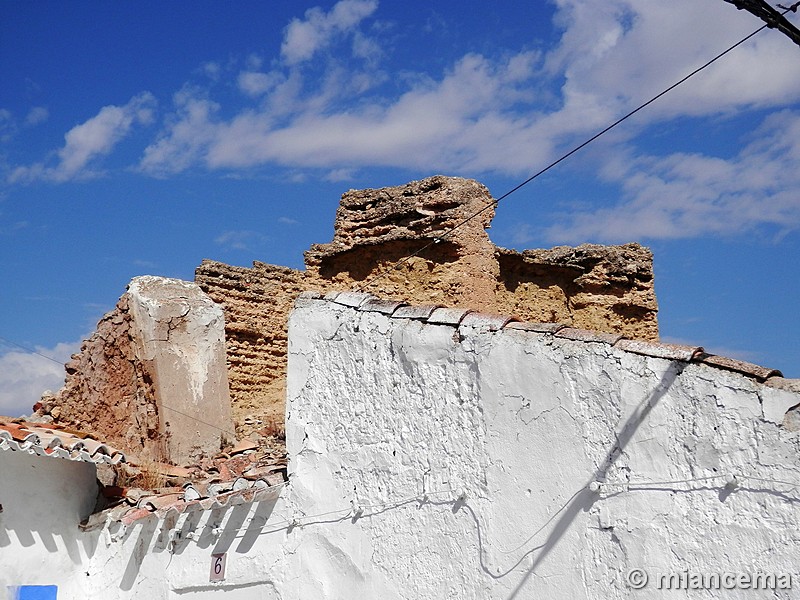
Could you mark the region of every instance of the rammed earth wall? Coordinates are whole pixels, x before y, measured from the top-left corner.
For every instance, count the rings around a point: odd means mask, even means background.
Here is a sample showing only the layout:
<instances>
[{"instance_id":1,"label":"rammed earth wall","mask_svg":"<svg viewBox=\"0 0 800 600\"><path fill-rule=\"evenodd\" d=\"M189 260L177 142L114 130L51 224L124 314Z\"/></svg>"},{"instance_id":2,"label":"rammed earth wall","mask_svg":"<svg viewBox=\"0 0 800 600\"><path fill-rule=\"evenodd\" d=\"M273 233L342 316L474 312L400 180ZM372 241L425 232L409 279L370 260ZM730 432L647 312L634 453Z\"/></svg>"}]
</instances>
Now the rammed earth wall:
<instances>
[{"instance_id":1,"label":"rammed earth wall","mask_svg":"<svg viewBox=\"0 0 800 600\"><path fill-rule=\"evenodd\" d=\"M69 364L65 387L53 398L45 399L39 412L53 417L57 422L94 431L134 453L149 447L148 453L181 462L219 446L219 435L235 428L238 437L268 436L283 428L286 383L287 317L294 301L303 290L349 290L355 288L407 302L475 308L485 311L512 314L524 319L565 324L645 340L659 337L651 251L635 243L618 246L587 245L518 252L495 247L486 232L494 215L493 198L484 186L473 180L438 176L396 187L350 191L343 195L336 219L334 239L330 243L313 245L306 255L306 269L301 271L257 262L249 269L206 260L196 269L195 282L223 310L227 383L220 379L214 367L213 385L195 385L197 397L167 413L168 402L159 402L154 373L137 357L136 328L132 326L129 295L98 324L98 329ZM187 330L200 336L197 341L186 335L175 346L186 376L203 369L203 354L190 351L209 339L199 326ZM232 404L232 423L225 408L200 409L203 394L216 389L223 400L229 396ZM182 413L204 413L215 425L205 425L205 435L189 426ZM160 302L184 305L180 284L173 299L162 297ZM162 380L170 370L161 368Z\"/></svg>"},{"instance_id":2,"label":"rammed earth wall","mask_svg":"<svg viewBox=\"0 0 800 600\"><path fill-rule=\"evenodd\" d=\"M635 243L618 246L587 245L518 252L495 247L486 232L494 215L493 198L484 186L473 180L438 176L396 187L350 191L343 195L336 218L333 242L314 245L306 254L306 270L302 271L256 262L249 269L206 260L197 268L195 281L225 310L230 389L235 419L241 433L249 433L270 422L283 422L286 367L286 320L294 299L302 290L349 290L356 287L378 295L416 303L431 303L512 314L525 319L562 323L647 340L658 339L657 309L651 252ZM477 218L464 221L481 210ZM419 255L408 258L427 245Z\"/></svg>"},{"instance_id":3,"label":"rammed earth wall","mask_svg":"<svg viewBox=\"0 0 800 600\"><path fill-rule=\"evenodd\" d=\"M51 417L57 422L93 432L138 459L187 464L216 453L235 437L228 388L223 310L194 283L173 279L145 276L133 279L113 311L104 316L95 332L66 366L67 375L65 385L56 395L39 402L38 415Z\"/></svg>"}]
</instances>

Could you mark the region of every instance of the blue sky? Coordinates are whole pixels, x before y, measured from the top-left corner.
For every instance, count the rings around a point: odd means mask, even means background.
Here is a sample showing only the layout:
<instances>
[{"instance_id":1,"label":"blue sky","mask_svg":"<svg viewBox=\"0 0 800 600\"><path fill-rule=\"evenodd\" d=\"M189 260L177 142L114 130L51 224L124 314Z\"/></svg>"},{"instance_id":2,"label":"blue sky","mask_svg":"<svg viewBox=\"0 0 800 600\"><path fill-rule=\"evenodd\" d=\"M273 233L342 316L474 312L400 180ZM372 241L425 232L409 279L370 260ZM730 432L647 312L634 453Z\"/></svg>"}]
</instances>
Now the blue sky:
<instances>
[{"instance_id":1,"label":"blue sky","mask_svg":"<svg viewBox=\"0 0 800 600\"><path fill-rule=\"evenodd\" d=\"M0 413L26 413L43 389L60 387L64 369L13 344L65 361L137 274L190 278L203 257L248 266L254 260L297 267L311 243L329 241L339 196L348 189L396 185L438 173L477 178L498 197L554 159L760 26L758 19L721 0L561 0L549 2L393 2L366 0L331 2L73 2L0 0L0 269ZM663 340L702 344L711 351L781 369L786 376L800 377L800 319L797 314L800 235L800 48L777 31L766 30L684 85L501 203L490 234L496 244L519 249L583 243L640 242L653 248Z\"/></svg>"}]
</instances>

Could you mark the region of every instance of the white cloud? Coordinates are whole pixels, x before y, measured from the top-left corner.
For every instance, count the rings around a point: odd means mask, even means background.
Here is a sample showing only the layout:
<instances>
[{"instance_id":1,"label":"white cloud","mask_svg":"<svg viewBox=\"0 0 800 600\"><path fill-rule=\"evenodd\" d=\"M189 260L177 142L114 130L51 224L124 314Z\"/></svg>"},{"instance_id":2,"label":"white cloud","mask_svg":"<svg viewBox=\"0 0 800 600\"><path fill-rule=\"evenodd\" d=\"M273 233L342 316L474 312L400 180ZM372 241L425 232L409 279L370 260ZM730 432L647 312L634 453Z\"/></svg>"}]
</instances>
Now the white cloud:
<instances>
[{"instance_id":1,"label":"white cloud","mask_svg":"<svg viewBox=\"0 0 800 600\"><path fill-rule=\"evenodd\" d=\"M269 238L258 232L250 230L227 230L214 239L215 243L229 250L252 250L253 245L257 245L262 243Z\"/></svg>"},{"instance_id":2,"label":"white cloud","mask_svg":"<svg viewBox=\"0 0 800 600\"><path fill-rule=\"evenodd\" d=\"M26 220L20 221L6 222L6 220L2 218L4 213L0 212L0 236L8 236L13 235L17 232L27 229L31 227L31 222ZM0 194L0 199L3 197Z\"/></svg>"},{"instance_id":3,"label":"white cloud","mask_svg":"<svg viewBox=\"0 0 800 600\"><path fill-rule=\"evenodd\" d=\"M140 259L134 259L132 262L133 265L139 268L146 269L151 270L149 271L157 272L160 267L157 263L151 261Z\"/></svg>"},{"instance_id":4,"label":"white cloud","mask_svg":"<svg viewBox=\"0 0 800 600\"><path fill-rule=\"evenodd\" d=\"M31 109L25 119L25 124L29 126L34 126L41 123L45 122L49 117L49 112L47 108L39 106Z\"/></svg>"},{"instance_id":5,"label":"white cloud","mask_svg":"<svg viewBox=\"0 0 800 600\"><path fill-rule=\"evenodd\" d=\"M9 182L14 183L42 179L59 182L87 176L93 174L87 168L93 159L109 154L113 149L129 132L132 126L137 123L147 124L152 121L155 99L150 93L144 92L134 97L124 106L110 105L102 108L96 116L73 128L65 134L65 145L57 151L58 163L55 167L50 167L43 163L36 163L30 166L17 167L10 175Z\"/></svg>"},{"instance_id":6,"label":"white cloud","mask_svg":"<svg viewBox=\"0 0 800 600\"><path fill-rule=\"evenodd\" d=\"M244 71L239 74L237 83L240 90L247 95L254 97L260 96L267 92L278 84L281 80L280 76L275 73L268 73L253 71Z\"/></svg>"},{"instance_id":7,"label":"white cloud","mask_svg":"<svg viewBox=\"0 0 800 600\"><path fill-rule=\"evenodd\" d=\"M175 109L157 140L146 149L140 167L155 176L176 173L196 165L233 171L267 165L326 169L328 178L346 177L352 168L387 166L466 174L500 172L515 176L528 175L656 93L760 25L752 16L723 2L685 0L557 0L557 20L564 32L557 46L545 54L523 50L490 56L467 53L437 78L418 72L382 73L367 61L338 62L327 56L317 62L323 75L312 80L301 64L316 59L337 40L350 40L352 55L367 59L380 50L358 27L377 9L377 2L343 0L327 12L315 7L287 26L282 51L285 66L262 72L263 60L253 60L238 74L237 87L255 103L244 108L223 110L204 90L189 87L176 96ZM753 144L734 161L705 156L675 154L665 158L640 156L632 141L641 128L676 117L730 115L753 108L780 108L800 100L800 61L785 59L797 53L793 44L775 31L768 30L630 120L609 145L607 155L618 159L605 165L605 178L624 187L624 204L593 213L577 213L549 231L550 237L589 235L611 240L634 234L657 237L741 231L767 223L793 228L795 213L789 192L765 192L757 183L774 158L784 165L789 158ZM394 81L395 95L376 85L389 77ZM531 231L519 231L519 240L531 237ZM761 159L762 170L748 167ZM733 176L744 168L747 178Z\"/></svg>"},{"instance_id":8,"label":"white cloud","mask_svg":"<svg viewBox=\"0 0 800 600\"><path fill-rule=\"evenodd\" d=\"M67 362L72 354L78 351L80 343L60 343L51 349L37 347L36 351L54 360L49 360L37 354L23 351L11 351L0 355L0 414L11 416L30 415L33 404L39 400L43 392L48 390L57 391L63 385L65 374L63 363Z\"/></svg>"},{"instance_id":9,"label":"white cloud","mask_svg":"<svg viewBox=\"0 0 800 600\"><path fill-rule=\"evenodd\" d=\"M212 115L219 110L219 105L200 95L193 88L186 88L175 94L174 101L177 111L168 125L166 133L162 134L156 141L145 149L140 165L141 170L155 176L161 176L182 171L192 165L201 155L202 151L215 136L215 127L211 121Z\"/></svg>"},{"instance_id":10,"label":"white cloud","mask_svg":"<svg viewBox=\"0 0 800 600\"><path fill-rule=\"evenodd\" d=\"M377 0L341 0L326 14L319 6L306 11L304 20L293 19L287 27L281 49L281 54L288 65L296 64L311 59L314 54L328 46L333 40L337 36L352 30L365 18L372 14L376 10L378 5Z\"/></svg>"},{"instance_id":11,"label":"white cloud","mask_svg":"<svg viewBox=\"0 0 800 600\"><path fill-rule=\"evenodd\" d=\"M0 108L0 142L6 143L13 138L17 131L17 125L12 114L9 110Z\"/></svg>"},{"instance_id":12,"label":"white cloud","mask_svg":"<svg viewBox=\"0 0 800 600\"><path fill-rule=\"evenodd\" d=\"M547 155L550 148L546 141L554 125L548 120L537 122L505 111L533 96L526 86L531 83L537 55L527 52L496 62L476 54L464 56L439 82L421 78L407 92L388 105L383 98L365 99L359 107L341 111L331 110L356 86L363 86L362 72L348 73L334 68L314 95L303 95L303 79L294 73L273 87L261 108L244 110L227 122L216 118L216 107L196 88L179 98L177 114L158 141L146 149L141 167L150 172L179 172L198 160L210 168L245 168L271 162L289 166L343 168L342 163L454 169L461 168L519 170L529 166L531 161ZM522 143L528 151L524 156L517 151Z\"/></svg>"},{"instance_id":13,"label":"white cloud","mask_svg":"<svg viewBox=\"0 0 800 600\"><path fill-rule=\"evenodd\" d=\"M531 225L526 223L515 223L511 228L510 233L511 241L518 246L526 246L536 239Z\"/></svg>"},{"instance_id":14,"label":"white cloud","mask_svg":"<svg viewBox=\"0 0 800 600\"><path fill-rule=\"evenodd\" d=\"M174 113L168 116L159 135L144 151L138 167L153 176L167 176L199 165L209 169L239 170L272 163L294 168L323 168L335 179L354 167L383 166L444 171L478 176L486 171L525 176L676 80L762 23L725 2L684 0L554 0L562 36L556 47L546 53L500 50L494 55L467 54L454 61L441 77L418 72L385 73L375 66L383 51L377 40L365 34L365 21L378 10L378 0L341 0L328 10L313 8L287 25L281 49L282 62L249 56L235 79L249 106L221 106L207 90L187 86L174 96ZM633 140L639 128L676 117L729 115L752 109L778 109L800 101L800 61L795 60L797 48L781 33L768 29L701 74L646 109L625 125L624 136ZM98 159L111 153L136 124L151 121L156 99L145 91L122 106L105 106L96 115L66 133L64 146L46 160L11 169L8 182L25 182L39 179L57 182L92 176ZM645 158L638 158L639 172L630 172L643 190L626 189L630 197L645 197L669 172L648 180ZM232 63L207 62L201 66L207 86L237 72ZM18 129L11 112L0 108L0 141L7 141ZM24 120L29 126L48 118L46 107L34 107ZM670 220L653 213L653 229L664 235ZM682 162L704 162L694 156ZM394 85L377 87L388 80Z\"/></svg>"},{"instance_id":15,"label":"white cloud","mask_svg":"<svg viewBox=\"0 0 800 600\"><path fill-rule=\"evenodd\" d=\"M663 238L683 238L709 234L728 235L754 231L767 227L783 233L800 228L800 203L796 191L800 186L800 113L786 110L771 114L753 135L753 139L733 158L727 159L696 154L676 153L665 156L619 156L607 164L606 176L620 185L624 195L620 202L610 207L573 213L547 231L548 238L561 242L592 240L610 242Z\"/></svg>"},{"instance_id":16,"label":"white cloud","mask_svg":"<svg viewBox=\"0 0 800 600\"><path fill-rule=\"evenodd\" d=\"M257 54L253 53L247 57L246 61L246 65L247 69L251 70L256 71L261 69L264 62L264 59Z\"/></svg>"},{"instance_id":17,"label":"white cloud","mask_svg":"<svg viewBox=\"0 0 800 600\"><path fill-rule=\"evenodd\" d=\"M222 67L219 62L210 61L203 64L201 68L206 77L215 82L219 80L222 74Z\"/></svg>"},{"instance_id":18,"label":"white cloud","mask_svg":"<svg viewBox=\"0 0 800 600\"><path fill-rule=\"evenodd\" d=\"M383 54L383 50L376 40L359 32L354 33L352 45L352 52L353 56L364 60L373 66L378 63Z\"/></svg>"},{"instance_id":19,"label":"white cloud","mask_svg":"<svg viewBox=\"0 0 800 600\"><path fill-rule=\"evenodd\" d=\"M354 169L344 168L339 169L335 169L328 172L324 177L326 181L334 182L351 181L354 177Z\"/></svg>"},{"instance_id":20,"label":"white cloud","mask_svg":"<svg viewBox=\"0 0 800 600\"><path fill-rule=\"evenodd\" d=\"M763 24L748 13L722 2L700 2L693 0L558 0L558 19L566 28L560 46L548 56L548 67L553 74L563 73L566 79L563 89L566 106L575 97L588 104L610 107L618 112L634 107L662 90ZM800 98L800 61L786 59L796 55L797 48L784 36L772 31L765 31L650 107L644 117L649 120L680 115L703 115L724 113L744 106L777 106Z\"/></svg>"}]
</instances>

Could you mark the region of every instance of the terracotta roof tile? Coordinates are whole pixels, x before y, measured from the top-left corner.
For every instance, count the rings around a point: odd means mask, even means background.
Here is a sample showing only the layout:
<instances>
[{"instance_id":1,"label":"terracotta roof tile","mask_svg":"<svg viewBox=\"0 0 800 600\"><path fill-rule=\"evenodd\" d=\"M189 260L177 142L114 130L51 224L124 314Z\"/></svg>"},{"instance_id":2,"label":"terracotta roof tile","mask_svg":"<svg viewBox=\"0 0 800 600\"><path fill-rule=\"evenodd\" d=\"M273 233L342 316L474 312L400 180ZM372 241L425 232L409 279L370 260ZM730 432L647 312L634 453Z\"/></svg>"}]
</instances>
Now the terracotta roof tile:
<instances>
[{"instance_id":1,"label":"terracotta roof tile","mask_svg":"<svg viewBox=\"0 0 800 600\"><path fill-rule=\"evenodd\" d=\"M130 509L119 517L120 522L124 525L129 525L138 520L152 516L152 511L147 508L136 508L134 509ZM89 527L84 526L82 527L85 531L89 531ZM101 525L105 523L105 519L100 522Z\"/></svg>"},{"instance_id":2,"label":"terracotta roof tile","mask_svg":"<svg viewBox=\"0 0 800 600\"><path fill-rule=\"evenodd\" d=\"M771 377L775 376L782 377L782 373L780 371L763 367L747 362L725 357L703 353L698 357L698 361L715 367L740 373L750 376L760 381L764 381Z\"/></svg>"},{"instance_id":3,"label":"terracotta roof tile","mask_svg":"<svg viewBox=\"0 0 800 600\"><path fill-rule=\"evenodd\" d=\"M153 512L162 508L173 505L183 497L183 492L177 492L173 493L168 493L157 495L147 496L139 500L138 508L145 508Z\"/></svg>"},{"instance_id":4,"label":"terracotta roof tile","mask_svg":"<svg viewBox=\"0 0 800 600\"><path fill-rule=\"evenodd\" d=\"M74 431L58 425L39 423L32 423L9 417L0 417L0 450L22 451L31 454L84 462L117 464L126 461L123 453L91 437L90 433Z\"/></svg>"},{"instance_id":5,"label":"terracotta roof tile","mask_svg":"<svg viewBox=\"0 0 800 600\"><path fill-rule=\"evenodd\" d=\"M359 311L370 312L377 312L388 315L392 315L397 309L403 306L407 306L407 303L400 301L373 299L374 298L359 306Z\"/></svg>"},{"instance_id":6,"label":"terracotta roof tile","mask_svg":"<svg viewBox=\"0 0 800 600\"><path fill-rule=\"evenodd\" d=\"M586 342L601 342L611 344L617 349L645 356L685 362L698 362L717 368L734 372L751 377L767 385L795 390L800 388L800 380L783 380L779 371L728 358L707 354L702 347L626 339L621 335L571 328L559 323L544 323L520 322L514 317L498 315L488 315L477 312L463 313L463 309L451 308L436 305L410 306L406 305L397 308L393 313L384 312L394 318L419 319L434 324L447 324L463 326L484 327L491 331L507 329L554 335L563 339ZM326 294L324 300L333 301L340 292ZM376 306L385 301L373 299L368 301Z\"/></svg>"},{"instance_id":7,"label":"terracotta roof tile","mask_svg":"<svg viewBox=\"0 0 800 600\"><path fill-rule=\"evenodd\" d=\"M245 439L238 442L229 452L231 455L238 454L258 449L258 444L249 439Z\"/></svg>"},{"instance_id":8,"label":"terracotta roof tile","mask_svg":"<svg viewBox=\"0 0 800 600\"><path fill-rule=\"evenodd\" d=\"M629 352L652 357L685 362L690 362L703 352L703 348L698 346L692 346L673 344L667 344L637 340L631 340L623 339L616 343L615 347Z\"/></svg>"},{"instance_id":9,"label":"terracotta roof tile","mask_svg":"<svg viewBox=\"0 0 800 600\"><path fill-rule=\"evenodd\" d=\"M472 309L450 308L436 308L428 318L427 322L433 324L441 324L457 326L459 325L467 314L474 312Z\"/></svg>"},{"instance_id":10,"label":"terracotta roof tile","mask_svg":"<svg viewBox=\"0 0 800 600\"><path fill-rule=\"evenodd\" d=\"M598 342L613 345L625 337L620 334L613 334L576 328L564 327L554 333L555 337L563 338L583 342Z\"/></svg>"},{"instance_id":11,"label":"terracotta roof tile","mask_svg":"<svg viewBox=\"0 0 800 600\"><path fill-rule=\"evenodd\" d=\"M505 329L514 329L539 333L553 334L567 327L563 324L557 323L518 322L511 322L506 325Z\"/></svg>"},{"instance_id":12,"label":"terracotta roof tile","mask_svg":"<svg viewBox=\"0 0 800 600\"><path fill-rule=\"evenodd\" d=\"M490 331L498 331L504 327L510 322L519 320L515 317L502 315L490 314L478 312L471 312L465 316L461 322L460 327L470 327L487 329Z\"/></svg>"},{"instance_id":13,"label":"terracotta roof tile","mask_svg":"<svg viewBox=\"0 0 800 600\"><path fill-rule=\"evenodd\" d=\"M357 308L375 297L370 294L357 292L339 292L333 300L335 303L354 308Z\"/></svg>"},{"instance_id":14,"label":"terracotta roof tile","mask_svg":"<svg viewBox=\"0 0 800 600\"><path fill-rule=\"evenodd\" d=\"M242 477L232 481L208 485L197 483L186 484L183 488L168 488L157 494L128 489L122 503L90 516L81 525L81 530L88 531L101 527L112 522L118 522L127 527L140 520L152 517L164 518L168 514L210 510L276 498L287 482L281 474L279 481L272 476L268 479L249 480ZM120 492L124 488L114 488L113 492Z\"/></svg>"},{"instance_id":15,"label":"terracotta roof tile","mask_svg":"<svg viewBox=\"0 0 800 600\"><path fill-rule=\"evenodd\" d=\"M415 319L422 320L427 320L436 309L441 308L441 305L417 305L415 306L404 306L397 309L391 317L396 318Z\"/></svg>"},{"instance_id":16,"label":"terracotta roof tile","mask_svg":"<svg viewBox=\"0 0 800 600\"><path fill-rule=\"evenodd\" d=\"M282 472L286 472L287 468L285 464L272 464L274 465L260 466L254 466L244 471L242 475L244 477L251 480L260 479L265 479L270 482L270 476Z\"/></svg>"}]
</instances>

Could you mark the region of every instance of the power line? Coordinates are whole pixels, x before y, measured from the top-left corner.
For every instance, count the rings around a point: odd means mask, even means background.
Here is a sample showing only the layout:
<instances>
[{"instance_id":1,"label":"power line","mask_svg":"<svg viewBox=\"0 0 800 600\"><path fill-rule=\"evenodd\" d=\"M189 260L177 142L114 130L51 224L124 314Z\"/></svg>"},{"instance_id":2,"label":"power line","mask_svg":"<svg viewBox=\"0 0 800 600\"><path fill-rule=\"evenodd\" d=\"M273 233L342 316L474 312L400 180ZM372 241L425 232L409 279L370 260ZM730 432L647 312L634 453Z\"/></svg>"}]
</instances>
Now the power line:
<instances>
[{"instance_id":1,"label":"power line","mask_svg":"<svg viewBox=\"0 0 800 600\"><path fill-rule=\"evenodd\" d=\"M64 366L64 363L44 354L41 353L33 349L7 339L0 336L0 341L9 345L14 346L21 349L26 351L26 352L34 354L57 364L60 366Z\"/></svg>"},{"instance_id":2,"label":"power line","mask_svg":"<svg viewBox=\"0 0 800 600\"><path fill-rule=\"evenodd\" d=\"M452 227L440 236L436 237L416 251L394 263L391 268L395 269L417 256L433 245L438 244L464 225L498 204L503 200L550 170L622 123L705 69L765 29L772 26L768 23L757 29L662 91L589 138L511 189ZM162 404L161 408L169 410L224 433L232 434L235 438L235 433L191 416L177 409ZM61 362L37 351L7 339L0 337L0 341L12 345L57 364L63 366ZM361 291L385 273L379 273L363 282L356 290ZM800 4L799 1L780 12L781 17L790 11L795 12Z\"/></svg>"},{"instance_id":3,"label":"power line","mask_svg":"<svg viewBox=\"0 0 800 600\"><path fill-rule=\"evenodd\" d=\"M176 413L212 428L221 432L226 433L232 435L236 439L237 434L235 433L199 419L179 410L162 404L160 408Z\"/></svg>"},{"instance_id":4,"label":"power line","mask_svg":"<svg viewBox=\"0 0 800 600\"><path fill-rule=\"evenodd\" d=\"M488 203L483 207L453 226L442 235L434 238L416 251L394 263L389 269L397 269L432 246L439 243L448 237L455 231L491 208L495 207L503 200L556 166L642 110L708 67L771 25L765 24L731 46L665 89L586 140L497 198ZM372 276L354 290L360 292L376 280L383 276L385 272ZM796 10L800 2L784 10L780 15L784 15L791 10Z\"/></svg>"},{"instance_id":5,"label":"power line","mask_svg":"<svg viewBox=\"0 0 800 600\"><path fill-rule=\"evenodd\" d=\"M176 413L221 432L232 435L236 440L237 433L225 429L192 416L175 408L162 404L161 403L160 408ZM31 348L10 340L0 336L0 341L7 344L21 349L27 352L48 360L64 368L64 363L37 351Z\"/></svg>"},{"instance_id":6,"label":"power line","mask_svg":"<svg viewBox=\"0 0 800 600\"><path fill-rule=\"evenodd\" d=\"M789 37L795 43L800 45L800 30L783 16L788 12L796 12L800 2L798 2L788 7L779 4L778 7L784 9L784 13L779 12L764 0L724 0L727 2L736 6L738 10L746 10L766 23L768 27L777 29Z\"/></svg>"}]
</instances>

